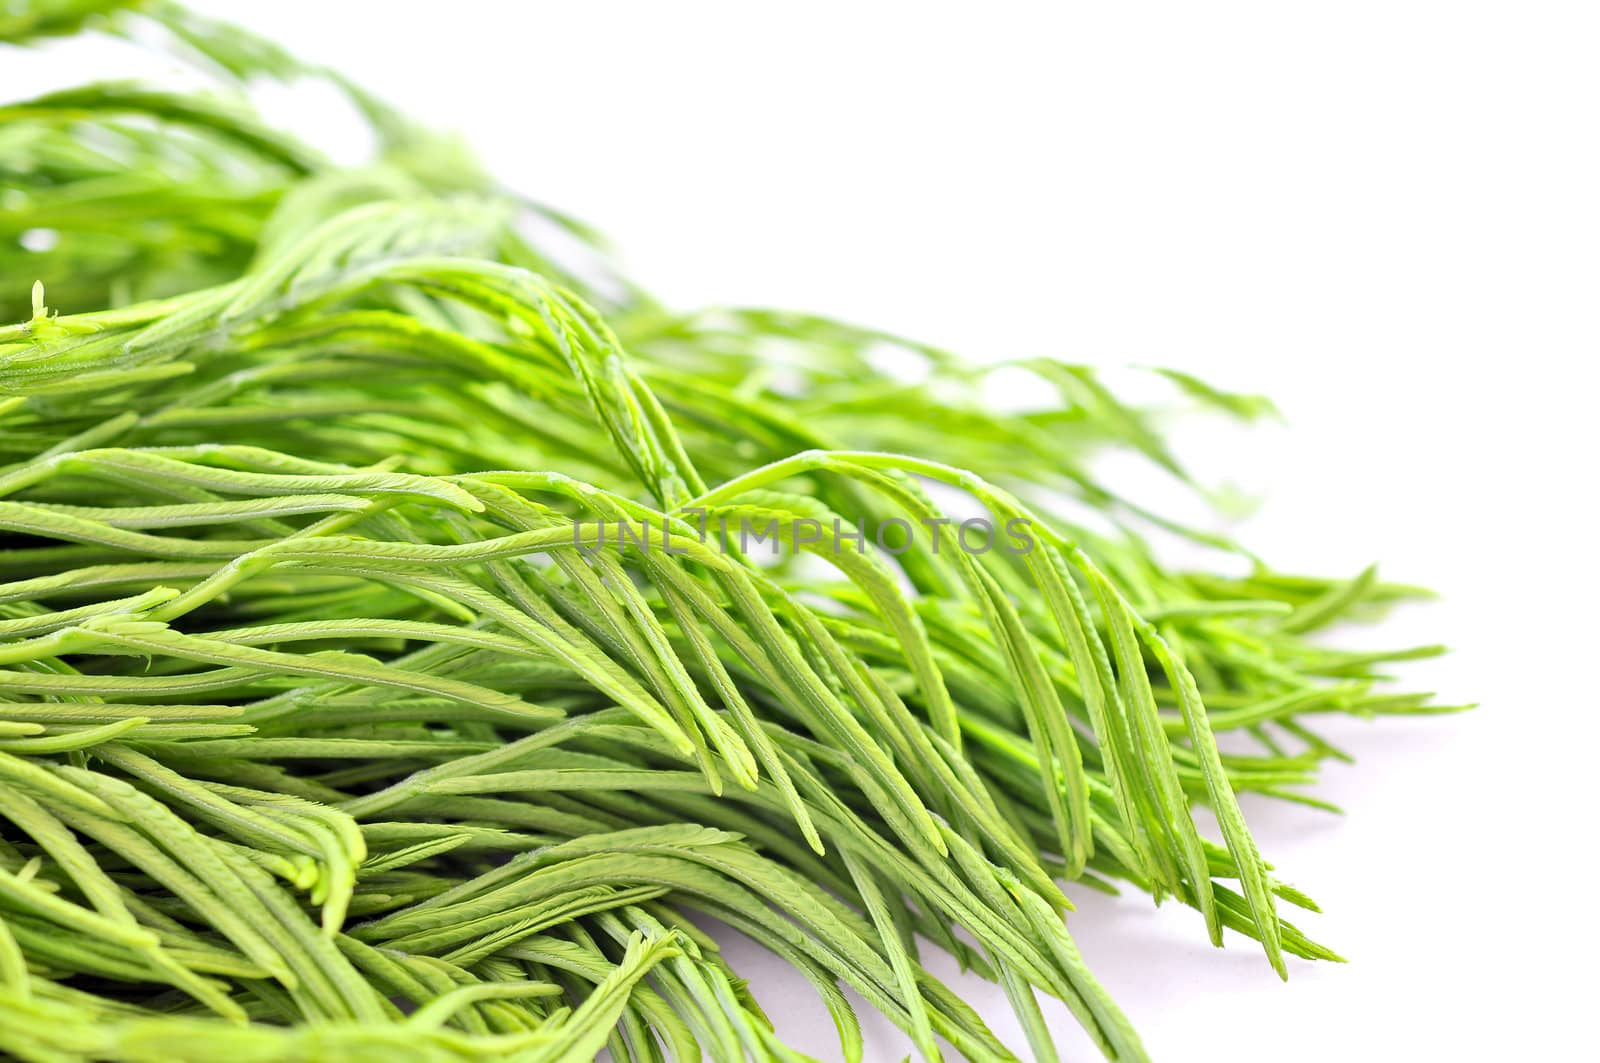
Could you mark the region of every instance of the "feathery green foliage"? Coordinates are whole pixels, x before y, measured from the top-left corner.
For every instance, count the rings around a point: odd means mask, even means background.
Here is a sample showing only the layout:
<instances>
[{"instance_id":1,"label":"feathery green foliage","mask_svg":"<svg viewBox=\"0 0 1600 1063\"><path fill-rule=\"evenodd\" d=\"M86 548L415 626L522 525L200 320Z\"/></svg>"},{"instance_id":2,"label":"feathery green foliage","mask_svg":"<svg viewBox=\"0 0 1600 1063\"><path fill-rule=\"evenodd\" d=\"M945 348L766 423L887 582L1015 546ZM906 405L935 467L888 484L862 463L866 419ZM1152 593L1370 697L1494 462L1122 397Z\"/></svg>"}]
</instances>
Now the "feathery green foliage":
<instances>
[{"instance_id":1,"label":"feathery green foliage","mask_svg":"<svg viewBox=\"0 0 1600 1063\"><path fill-rule=\"evenodd\" d=\"M697 920L707 915L751 936L810 980L836 1021L844 1059L865 1051L845 986L905 1030L926 1058L1014 1059L977 1013L920 964L928 942L1004 987L1038 1060L1056 1058L1035 994L1060 998L1110 1059L1145 1059L1136 1034L1085 967L1067 931L1062 879L1178 899L1218 945L1226 928L1255 940L1281 975L1287 956L1338 959L1281 916L1280 906L1314 907L1258 854L1235 795L1248 792L1301 801L1331 747L1310 726L1317 713L1438 713L1426 696L1381 692L1377 667L1436 649L1354 655L1317 644L1316 631L1419 594L1366 573L1345 581L1281 574L1229 542L1146 511L1093 476L1093 457L1120 448L1187 479L1147 410L1123 401L1087 366L1018 362L1051 396L1036 412L995 412L978 398L986 374L940 350L806 315L767 311L670 312L610 271L587 229L499 187L458 152L357 89L238 30L167 4L48 3L0 17L0 41L93 30L158 38L218 80L212 96L105 83L0 106L0 321L0 414L0 1047L23 1060L590 1060L796 1060ZM251 114L243 91L260 79L333 78L369 118L382 150L371 166L343 169ZM1144 535L1180 533L1244 563L1237 577L1164 565ZM976 511L1031 531L1030 552L953 548L958 522ZM705 529L743 522L816 537L777 557ZM1271 407L1170 372L1180 396L1249 419ZM887 349L922 365L915 383L874 368ZM1219 840L1196 828L1196 803L1216 813ZM591 250L573 265L540 233ZM1245 752L1218 748L1226 730L1253 737Z\"/></svg>"}]
</instances>

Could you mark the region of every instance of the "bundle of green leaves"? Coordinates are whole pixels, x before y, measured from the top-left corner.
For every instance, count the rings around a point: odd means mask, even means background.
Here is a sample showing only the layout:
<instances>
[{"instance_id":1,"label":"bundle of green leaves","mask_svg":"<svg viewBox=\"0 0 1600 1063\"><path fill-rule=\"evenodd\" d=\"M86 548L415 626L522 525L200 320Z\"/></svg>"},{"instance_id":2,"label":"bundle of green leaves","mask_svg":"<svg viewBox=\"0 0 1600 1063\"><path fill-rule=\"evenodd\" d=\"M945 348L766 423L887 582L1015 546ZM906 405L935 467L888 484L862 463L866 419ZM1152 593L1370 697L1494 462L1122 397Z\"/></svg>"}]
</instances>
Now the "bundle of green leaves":
<instances>
[{"instance_id":1,"label":"bundle of green leaves","mask_svg":"<svg viewBox=\"0 0 1600 1063\"><path fill-rule=\"evenodd\" d=\"M1252 937L1281 974L1286 956L1337 959L1279 914L1312 902L1271 874L1238 808L1241 791L1300 801L1332 748L1308 724L1316 715L1440 712L1425 696L1380 691L1375 667L1434 648L1382 654L1327 649L1314 636L1332 621L1370 619L1415 590L1362 576L1332 580L1279 573L1232 543L1143 510L1093 475L1096 455L1121 449L1185 478L1148 409L1123 401L1087 366L1018 362L1049 398L1025 413L985 406L982 368L919 344L797 313L669 311L617 275L582 225L498 187L459 152L333 74L173 5L53 1L0 13L0 40L22 47L46 35L111 33L172 49L216 82L207 94L103 83L0 106L0 321L0 408L0 1048L25 1060L590 1060L795 1059L702 924L707 916L748 935L810 980L835 1020L844 1059L864 1054L848 988L907 1032L926 1058L1015 1059L971 1006L921 966L919 948L938 947L1004 988L1037 1060L1056 1058L1036 992L1061 999L1109 1058L1143 1060L1139 1039L1074 949L1063 880L1175 899L1195 910L1196 933ZM381 148L371 165L341 168L249 110L252 85L329 78L367 115ZM1177 397L1246 420L1271 407L1171 372ZM1215 569L1166 565L1147 541L1156 530L1205 545ZM969 548L950 534L975 512L1028 549ZM921 364L915 380L879 370L885 349ZM1219 839L1196 828L1195 804L1214 812Z\"/></svg>"}]
</instances>

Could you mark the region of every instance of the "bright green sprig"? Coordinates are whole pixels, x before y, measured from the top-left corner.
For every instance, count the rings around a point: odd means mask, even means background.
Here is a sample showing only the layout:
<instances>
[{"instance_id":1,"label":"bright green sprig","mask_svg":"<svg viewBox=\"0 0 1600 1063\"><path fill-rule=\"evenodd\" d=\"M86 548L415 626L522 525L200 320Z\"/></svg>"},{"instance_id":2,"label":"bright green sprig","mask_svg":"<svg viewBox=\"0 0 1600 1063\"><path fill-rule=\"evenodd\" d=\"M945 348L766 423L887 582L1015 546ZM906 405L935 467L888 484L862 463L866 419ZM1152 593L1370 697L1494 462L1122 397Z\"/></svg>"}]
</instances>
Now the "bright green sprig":
<instances>
[{"instance_id":1,"label":"bright green sprig","mask_svg":"<svg viewBox=\"0 0 1600 1063\"><path fill-rule=\"evenodd\" d=\"M25 1060L587 1060L797 1060L697 919L708 915L748 935L804 975L829 1008L846 1060L866 1051L845 987L906 1031L923 1057L1017 1058L920 958L929 943L1002 986L1038 1060L1056 1057L1035 993L1058 997L1109 1059L1144 1059L1137 1035L1077 955L1062 880L1178 899L1217 945L1228 929L1256 940L1281 975L1286 957L1338 960L1279 913L1316 907L1256 851L1237 793L1319 804L1305 789L1336 749L1312 729L1317 716L1440 713L1426 695L1387 692L1376 669L1437 648L1354 654L1317 644L1316 633L1421 593L1366 573L1332 580L1279 573L1225 537L1166 519L1096 478L1095 455L1125 449L1193 486L1152 411L1123 401L1093 369L1041 359L975 368L936 348L806 315L762 310L669 313L593 258L575 267L525 234L535 220L595 248L582 226L503 190L452 149L333 74L174 5L50 3L0 18L0 41L92 30L152 36L218 78L210 96L101 84L0 106L0 277L25 278L1 299L0 398L0 1048ZM254 81L330 78L371 121L381 146L373 165L346 171L249 110ZM1021 554L938 549L937 530L973 508L1028 527L1036 548ZM988 373L1029 373L1047 400L1031 413L996 412L980 398ZM1146 539L1154 531L1209 545L1244 575L1172 568ZM1249 420L1271 406L1167 370L1175 397ZM743 522L817 536L776 558L704 529ZM912 530L903 551L871 546L896 522ZM918 366L910 378L877 368L886 352ZM1195 825L1196 803L1216 813L1220 841Z\"/></svg>"}]
</instances>

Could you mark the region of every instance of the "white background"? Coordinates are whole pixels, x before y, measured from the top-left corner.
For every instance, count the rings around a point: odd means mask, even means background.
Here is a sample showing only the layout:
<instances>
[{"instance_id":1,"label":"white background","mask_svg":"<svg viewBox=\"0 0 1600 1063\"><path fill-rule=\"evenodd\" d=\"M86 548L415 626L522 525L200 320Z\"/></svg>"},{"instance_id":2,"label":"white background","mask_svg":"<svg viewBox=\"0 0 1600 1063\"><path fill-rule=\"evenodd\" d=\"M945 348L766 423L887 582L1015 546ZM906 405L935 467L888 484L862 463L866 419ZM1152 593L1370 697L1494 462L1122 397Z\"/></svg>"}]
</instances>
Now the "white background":
<instances>
[{"instance_id":1,"label":"white background","mask_svg":"<svg viewBox=\"0 0 1600 1063\"><path fill-rule=\"evenodd\" d=\"M1571 1059L1592 1052L1596 711L1593 389L1600 250L1600 37L1592 5L1535 3L980 5L512 4L205 3L346 71L433 124L458 128L507 181L610 232L631 272L670 303L792 305L898 330L979 356L1052 355L1089 363L1170 365L1277 398L1291 427L1195 436L1201 476L1262 492L1266 505L1241 533L1274 563L1346 575L1380 559L1387 575L1439 588L1444 601L1400 616L1380 643L1449 642L1458 652L1406 675L1450 701L1482 701L1469 716L1335 728L1360 764L1330 769L1323 794L1347 808L1345 819L1288 807L1246 805L1266 854L1327 909L1307 929L1351 958L1348 967L1295 964L1283 986L1249 945L1209 949L1191 913L1089 895L1068 925L1158 1060ZM802 983L751 947L731 944L736 960L793 1044L828 1060L837 1054L825 1016ZM1001 992L973 979L959 988L1025 1054ZM873 1060L900 1059L910 1042L864 1011ZM1053 1010L1065 1057L1093 1056L1063 1010ZM289 104L294 120L338 132L318 109ZM0 82L8 96L29 91L17 67ZM54 81L82 80L82 66L51 70Z\"/></svg>"}]
</instances>

